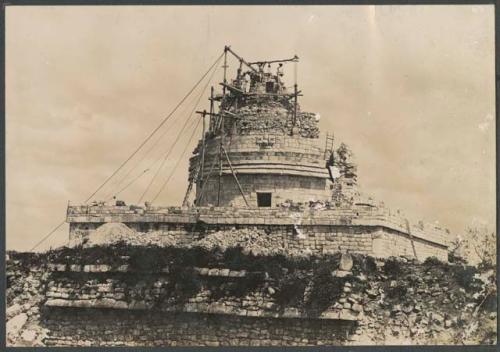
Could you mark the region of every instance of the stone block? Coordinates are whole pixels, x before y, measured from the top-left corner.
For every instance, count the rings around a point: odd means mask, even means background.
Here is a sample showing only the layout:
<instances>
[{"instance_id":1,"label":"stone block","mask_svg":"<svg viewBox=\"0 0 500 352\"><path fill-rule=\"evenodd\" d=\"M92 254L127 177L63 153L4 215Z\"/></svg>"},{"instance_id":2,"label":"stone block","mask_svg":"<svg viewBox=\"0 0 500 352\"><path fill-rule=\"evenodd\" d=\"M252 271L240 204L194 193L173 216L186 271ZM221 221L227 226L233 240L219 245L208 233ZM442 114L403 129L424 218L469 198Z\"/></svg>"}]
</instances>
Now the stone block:
<instances>
[{"instance_id":1,"label":"stone block","mask_svg":"<svg viewBox=\"0 0 500 352\"><path fill-rule=\"evenodd\" d=\"M353 304L352 306L352 310L359 313L363 311L363 306L359 304Z\"/></svg>"},{"instance_id":2,"label":"stone block","mask_svg":"<svg viewBox=\"0 0 500 352\"><path fill-rule=\"evenodd\" d=\"M336 270L333 273L332 271L332 276L337 277L345 277L353 274L350 271Z\"/></svg>"}]
</instances>

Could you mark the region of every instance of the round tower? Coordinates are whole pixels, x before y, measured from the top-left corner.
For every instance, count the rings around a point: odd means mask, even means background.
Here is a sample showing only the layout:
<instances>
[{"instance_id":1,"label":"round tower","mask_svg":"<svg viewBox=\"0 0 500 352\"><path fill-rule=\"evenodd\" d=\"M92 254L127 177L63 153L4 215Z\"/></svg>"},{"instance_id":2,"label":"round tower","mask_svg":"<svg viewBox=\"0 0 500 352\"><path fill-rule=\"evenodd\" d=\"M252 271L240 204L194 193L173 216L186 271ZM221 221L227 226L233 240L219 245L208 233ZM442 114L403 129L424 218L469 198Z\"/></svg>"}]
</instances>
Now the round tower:
<instances>
[{"instance_id":1,"label":"round tower","mask_svg":"<svg viewBox=\"0 0 500 352\"><path fill-rule=\"evenodd\" d=\"M236 56L240 64L235 79L228 81L224 78L221 94L211 95L211 111L202 113L209 118L209 125L204 137L198 144L190 161L190 181L196 185L195 205L200 206L273 207L290 200L294 202L331 201L334 187L332 175L327 163L333 154L333 136L320 140L318 126L319 114L301 111L298 101L300 94L296 84L291 88L287 88L283 80L283 65L288 62L296 63L299 58L248 63L226 46L225 52ZM214 106L218 103L218 112Z\"/></svg>"}]
</instances>

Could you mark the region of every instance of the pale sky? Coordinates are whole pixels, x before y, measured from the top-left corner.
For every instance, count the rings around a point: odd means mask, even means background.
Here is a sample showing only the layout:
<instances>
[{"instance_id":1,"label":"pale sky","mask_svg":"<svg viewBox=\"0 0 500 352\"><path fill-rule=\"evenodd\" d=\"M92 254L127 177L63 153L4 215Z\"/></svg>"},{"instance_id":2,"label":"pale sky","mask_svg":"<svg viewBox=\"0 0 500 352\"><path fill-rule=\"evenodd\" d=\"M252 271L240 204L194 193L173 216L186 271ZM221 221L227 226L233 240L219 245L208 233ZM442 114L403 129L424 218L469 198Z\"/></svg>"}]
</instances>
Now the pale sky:
<instances>
[{"instance_id":1,"label":"pale sky","mask_svg":"<svg viewBox=\"0 0 500 352\"><path fill-rule=\"evenodd\" d=\"M345 142L353 149L358 165L358 179L363 191L394 209L402 209L411 220L437 221L455 233L462 233L467 226L480 222L495 227L495 109L494 80L494 5L462 5L406 6L85 6L6 7L6 175L7 249L28 250L65 217L67 204L82 202L110 175L173 108L220 53L226 43L250 61L299 55L298 82L304 95L300 102L303 110L320 113L322 131L334 132L337 143ZM192 146L155 204L180 205L187 183L187 161ZM165 126L166 133L145 163L156 158L170 146L194 104L196 95ZM170 172L191 133L185 133L153 188L157 189ZM151 176L146 175L119 197L130 203L136 203ZM68 236L67 224L39 249L65 244ZM209 108L204 94L198 109ZM112 193L113 182L100 198ZM232 60L230 70L237 66Z\"/></svg>"}]
</instances>

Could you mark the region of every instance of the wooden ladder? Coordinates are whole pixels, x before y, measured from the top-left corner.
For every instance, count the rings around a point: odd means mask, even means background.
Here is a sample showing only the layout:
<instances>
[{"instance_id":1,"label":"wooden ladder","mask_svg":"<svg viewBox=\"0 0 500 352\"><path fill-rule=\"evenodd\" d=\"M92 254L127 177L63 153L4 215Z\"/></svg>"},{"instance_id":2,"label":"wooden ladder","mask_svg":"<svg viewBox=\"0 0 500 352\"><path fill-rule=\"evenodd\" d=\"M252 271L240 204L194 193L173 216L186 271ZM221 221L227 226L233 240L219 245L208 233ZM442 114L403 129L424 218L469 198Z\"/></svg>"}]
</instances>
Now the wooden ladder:
<instances>
[{"instance_id":1,"label":"wooden ladder","mask_svg":"<svg viewBox=\"0 0 500 352\"><path fill-rule=\"evenodd\" d=\"M198 180L199 170L199 168L196 168L195 173L189 183L183 200L182 205L184 207L188 205L189 197L193 188L193 184Z\"/></svg>"}]
</instances>

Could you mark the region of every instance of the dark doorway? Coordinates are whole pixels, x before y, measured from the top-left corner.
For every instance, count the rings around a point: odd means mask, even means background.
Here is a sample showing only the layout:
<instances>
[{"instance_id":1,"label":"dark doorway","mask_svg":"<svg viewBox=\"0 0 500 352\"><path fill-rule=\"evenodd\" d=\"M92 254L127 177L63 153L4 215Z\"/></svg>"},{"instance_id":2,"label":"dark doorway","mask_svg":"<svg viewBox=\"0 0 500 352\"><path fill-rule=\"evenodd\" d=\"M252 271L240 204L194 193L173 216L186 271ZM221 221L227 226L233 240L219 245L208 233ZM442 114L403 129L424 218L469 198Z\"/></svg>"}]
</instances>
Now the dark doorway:
<instances>
[{"instance_id":1,"label":"dark doorway","mask_svg":"<svg viewBox=\"0 0 500 352\"><path fill-rule=\"evenodd\" d=\"M271 207L272 193L257 193L257 203L258 207Z\"/></svg>"},{"instance_id":2,"label":"dark doorway","mask_svg":"<svg viewBox=\"0 0 500 352\"><path fill-rule=\"evenodd\" d=\"M266 84L266 92L269 93L273 93L274 91L274 82L272 81L267 81Z\"/></svg>"}]
</instances>

